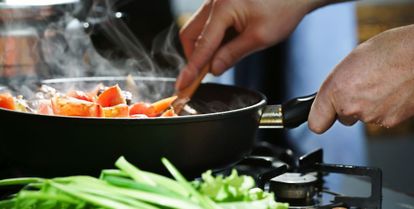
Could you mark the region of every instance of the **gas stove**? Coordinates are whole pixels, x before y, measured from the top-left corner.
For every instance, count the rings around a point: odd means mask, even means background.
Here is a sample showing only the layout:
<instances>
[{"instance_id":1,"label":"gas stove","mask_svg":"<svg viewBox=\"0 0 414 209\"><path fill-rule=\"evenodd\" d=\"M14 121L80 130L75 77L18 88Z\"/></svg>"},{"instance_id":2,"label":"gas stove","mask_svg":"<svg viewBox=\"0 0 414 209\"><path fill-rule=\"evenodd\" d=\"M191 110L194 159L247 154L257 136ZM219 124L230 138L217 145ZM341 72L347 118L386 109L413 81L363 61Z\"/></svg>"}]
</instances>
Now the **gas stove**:
<instances>
[{"instance_id":1,"label":"gas stove","mask_svg":"<svg viewBox=\"0 0 414 209\"><path fill-rule=\"evenodd\" d=\"M254 150L251 155L240 162L225 170L219 172L226 173L235 168L240 174L253 176L256 182L257 186L267 191L273 192L277 201L282 202L288 202L291 209L321 209L344 208L367 209L382 209L382 171L378 168L343 165L327 164L323 163L323 150L319 149L302 156L295 156L291 150L280 148L266 142L261 142ZM371 195L365 196L348 196L337 191L332 190L325 180L329 175L334 173L339 174L357 176L364 178L368 178L370 182L365 190L369 190Z\"/></svg>"}]
</instances>

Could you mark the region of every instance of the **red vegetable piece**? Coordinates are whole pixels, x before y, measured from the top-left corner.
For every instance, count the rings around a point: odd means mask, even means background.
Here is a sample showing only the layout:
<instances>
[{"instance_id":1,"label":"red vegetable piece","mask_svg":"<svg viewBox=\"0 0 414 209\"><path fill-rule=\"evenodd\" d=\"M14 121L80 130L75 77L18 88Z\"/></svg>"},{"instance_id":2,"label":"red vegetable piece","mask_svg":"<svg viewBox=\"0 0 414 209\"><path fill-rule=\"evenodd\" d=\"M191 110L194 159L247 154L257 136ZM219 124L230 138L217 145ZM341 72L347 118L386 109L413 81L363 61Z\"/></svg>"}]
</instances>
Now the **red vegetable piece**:
<instances>
[{"instance_id":1,"label":"red vegetable piece","mask_svg":"<svg viewBox=\"0 0 414 209\"><path fill-rule=\"evenodd\" d=\"M108 88L98 96L97 103L101 105L103 107L109 107L121 104L126 104L126 101L123 95L121 90L118 85L115 85Z\"/></svg>"},{"instance_id":2,"label":"red vegetable piece","mask_svg":"<svg viewBox=\"0 0 414 209\"><path fill-rule=\"evenodd\" d=\"M9 93L1 93L0 96L0 108L8 109L11 110L15 110L16 108L13 96Z\"/></svg>"},{"instance_id":3,"label":"red vegetable piece","mask_svg":"<svg viewBox=\"0 0 414 209\"><path fill-rule=\"evenodd\" d=\"M147 103L142 102L138 102L130 106L129 114L130 116L137 115L145 115L149 117L153 117L157 116L154 113L154 109L152 105Z\"/></svg>"},{"instance_id":4,"label":"red vegetable piece","mask_svg":"<svg viewBox=\"0 0 414 209\"><path fill-rule=\"evenodd\" d=\"M67 97L57 96L53 98L52 99L52 107L54 115L71 116L92 117L102 117L102 107L98 104L91 102L70 97Z\"/></svg>"}]
</instances>

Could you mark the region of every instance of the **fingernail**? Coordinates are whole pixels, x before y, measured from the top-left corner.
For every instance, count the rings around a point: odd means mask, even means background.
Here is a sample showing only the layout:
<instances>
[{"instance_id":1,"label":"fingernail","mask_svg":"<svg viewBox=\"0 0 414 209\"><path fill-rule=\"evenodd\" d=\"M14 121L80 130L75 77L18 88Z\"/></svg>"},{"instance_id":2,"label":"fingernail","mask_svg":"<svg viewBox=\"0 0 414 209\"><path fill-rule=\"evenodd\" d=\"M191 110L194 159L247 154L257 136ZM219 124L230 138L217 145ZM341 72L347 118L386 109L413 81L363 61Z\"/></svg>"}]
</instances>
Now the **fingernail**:
<instances>
[{"instance_id":1,"label":"fingernail","mask_svg":"<svg viewBox=\"0 0 414 209\"><path fill-rule=\"evenodd\" d=\"M222 71L223 73L225 69L226 71L227 66L219 59L215 59L213 62L211 72L216 75L218 75L222 74Z\"/></svg>"}]
</instances>

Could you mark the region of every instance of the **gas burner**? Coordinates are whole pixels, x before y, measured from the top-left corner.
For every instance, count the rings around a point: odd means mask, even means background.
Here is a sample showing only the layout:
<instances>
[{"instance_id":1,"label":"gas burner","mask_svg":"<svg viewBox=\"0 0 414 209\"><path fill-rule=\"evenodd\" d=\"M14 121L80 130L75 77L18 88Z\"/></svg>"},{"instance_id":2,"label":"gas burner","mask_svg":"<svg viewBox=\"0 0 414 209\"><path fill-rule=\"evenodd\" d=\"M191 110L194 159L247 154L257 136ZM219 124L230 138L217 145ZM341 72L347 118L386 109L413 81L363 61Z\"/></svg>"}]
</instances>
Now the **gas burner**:
<instances>
[{"instance_id":1,"label":"gas burner","mask_svg":"<svg viewBox=\"0 0 414 209\"><path fill-rule=\"evenodd\" d=\"M280 201L285 202L294 202L298 201L303 202L310 202L316 194L317 190L316 185L318 181L316 173L309 173L305 174L299 173L286 173L275 177L270 180L269 187L270 191L274 191L275 197Z\"/></svg>"},{"instance_id":2,"label":"gas burner","mask_svg":"<svg viewBox=\"0 0 414 209\"><path fill-rule=\"evenodd\" d=\"M291 209L330 209L334 208L371 209L381 209L382 195L382 174L381 170L377 168L326 164L322 162L324 152L320 149L298 158L294 158L293 154L289 151L280 152L280 150L274 150L272 146L261 144L258 151L252 152L255 154L248 157L231 168L238 170L240 174L244 174L253 176L258 187L274 193L277 201L289 203ZM349 197L324 187L324 177L331 173L369 177L371 184L371 195L368 197Z\"/></svg>"}]
</instances>

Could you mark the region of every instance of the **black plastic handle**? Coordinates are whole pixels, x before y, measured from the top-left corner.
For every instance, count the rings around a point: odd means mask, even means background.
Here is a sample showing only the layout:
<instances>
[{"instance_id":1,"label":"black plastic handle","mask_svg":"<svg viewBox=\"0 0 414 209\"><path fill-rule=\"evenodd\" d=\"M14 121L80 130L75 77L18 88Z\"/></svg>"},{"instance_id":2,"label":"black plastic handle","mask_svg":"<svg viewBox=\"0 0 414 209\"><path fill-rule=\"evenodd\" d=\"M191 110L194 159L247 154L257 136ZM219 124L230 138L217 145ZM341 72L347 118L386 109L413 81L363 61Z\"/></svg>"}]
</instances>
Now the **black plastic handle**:
<instances>
[{"instance_id":1,"label":"black plastic handle","mask_svg":"<svg viewBox=\"0 0 414 209\"><path fill-rule=\"evenodd\" d=\"M297 127L307 121L310 110L317 93L314 93L314 94L307 96L295 98L283 104L282 103L283 122L283 126L287 128L293 128Z\"/></svg>"}]
</instances>

